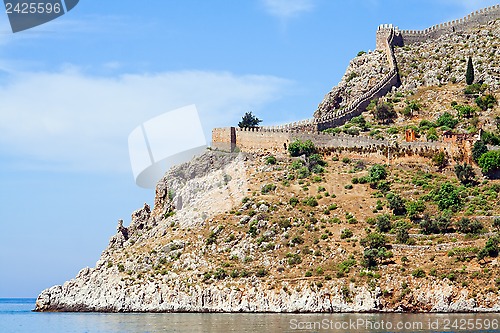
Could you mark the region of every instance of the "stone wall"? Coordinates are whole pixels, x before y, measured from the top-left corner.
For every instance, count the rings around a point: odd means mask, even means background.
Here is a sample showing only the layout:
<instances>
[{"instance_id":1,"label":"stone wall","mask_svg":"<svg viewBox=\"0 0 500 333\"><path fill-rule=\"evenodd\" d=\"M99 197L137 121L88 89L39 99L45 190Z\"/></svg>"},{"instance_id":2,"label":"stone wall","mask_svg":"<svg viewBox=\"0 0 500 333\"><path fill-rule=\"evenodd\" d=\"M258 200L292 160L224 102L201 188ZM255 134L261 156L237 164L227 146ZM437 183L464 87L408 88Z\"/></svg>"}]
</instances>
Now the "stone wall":
<instances>
[{"instance_id":1,"label":"stone wall","mask_svg":"<svg viewBox=\"0 0 500 333\"><path fill-rule=\"evenodd\" d=\"M433 26L424 30L401 30L404 45L409 45L426 41L430 39L436 39L443 35L466 30L473 28L481 24L486 24L491 21L500 18L500 5L496 5L476 11L463 18L436 25Z\"/></svg>"},{"instance_id":2,"label":"stone wall","mask_svg":"<svg viewBox=\"0 0 500 333\"><path fill-rule=\"evenodd\" d=\"M366 154L374 154L386 155L389 145L391 152L391 156L400 157L417 155L429 158L433 156L440 151L445 151L451 158L462 153L461 147L450 142L406 142L396 143L364 136L354 136L342 134L334 134L319 132L311 132L276 129L271 130L260 128L241 129L232 127L233 128L218 128L213 130L212 147L219 150L232 151L238 149L245 152L254 153L276 153L287 154L287 149L289 144L297 139L304 141L309 140L313 141L316 147L324 153L338 152L345 151Z\"/></svg>"}]
</instances>

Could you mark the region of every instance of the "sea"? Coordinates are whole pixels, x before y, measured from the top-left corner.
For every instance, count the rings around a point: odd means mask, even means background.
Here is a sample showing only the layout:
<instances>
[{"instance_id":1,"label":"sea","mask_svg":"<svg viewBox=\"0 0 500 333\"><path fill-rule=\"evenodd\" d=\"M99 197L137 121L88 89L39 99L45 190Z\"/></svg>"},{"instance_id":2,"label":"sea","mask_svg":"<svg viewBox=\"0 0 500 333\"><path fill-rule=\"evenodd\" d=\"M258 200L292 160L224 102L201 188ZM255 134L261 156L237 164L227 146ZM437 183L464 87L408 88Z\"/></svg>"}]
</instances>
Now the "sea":
<instances>
[{"instance_id":1,"label":"sea","mask_svg":"<svg viewBox=\"0 0 500 333\"><path fill-rule=\"evenodd\" d=\"M232 314L210 313L166 313L162 314L140 313L127 314L93 313L37 313L32 311L35 306L35 299L0 299L0 333L121 333L136 333L171 332L185 333L212 332L222 333L227 332L249 333L272 332L354 332L358 333L371 332L500 332L500 314L339 314L250 314L236 313Z\"/></svg>"}]
</instances>

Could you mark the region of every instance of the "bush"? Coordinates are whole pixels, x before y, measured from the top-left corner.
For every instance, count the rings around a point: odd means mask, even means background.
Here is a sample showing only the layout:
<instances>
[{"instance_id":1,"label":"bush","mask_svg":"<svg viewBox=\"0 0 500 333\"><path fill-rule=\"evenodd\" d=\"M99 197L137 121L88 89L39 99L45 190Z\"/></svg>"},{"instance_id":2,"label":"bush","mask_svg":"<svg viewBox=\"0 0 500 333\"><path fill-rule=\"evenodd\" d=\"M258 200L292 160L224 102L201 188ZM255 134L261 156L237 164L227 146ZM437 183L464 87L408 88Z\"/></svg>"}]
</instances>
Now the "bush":
<instances>
[{"instance_id":1,"label":"bush","mask_svg":"<svg viewBox=\"0 0 500 333\"><path fill-rule=\"evenodd\" d=\"M269 156L267 156L266 159L266 164L271 165L277 164L276 163L277 161L275 157L271 155Z\"/></svg>"},{"instance_id":2,"label":"bush","mask_svg":"<svg viewBox=\"0 0 500 333\"><path fill-rule=\"evenodd\" d=\"M489 94L476 98L476 100L475 101L479 108L480 108L485 111L488 109L492 109L497 103L497 102L496 98L492 95L490 94Z\"/></svg>"},{"instance_id":3,"label":"bush","mask_svg":"<svg viewBox=\"0 0 500 333\"><path fill-rule=\"evenodd\" d=\"M390 216L386 214L382 215L377 216L376 221L376 227L379 232L387 232L391 229L391 225Z\"/></svg>"},{"instance_id":4,"label":"bush","mask_svg":"<svg viewBox=\"0 0 500 333\"><path fill-rule=\"evenodd\" d=\"M309 197L303 201L303 204L313 207L314 207L318 206L318 202L317 202L316 198L312 197Z\"/></svg>"},{"instance_id":5,"label":"bush","mask_svg":"<svg viewBox=\"0 0 500 333\"><path fill-rule=\"evenodd\" d=\"M458 112L458 116L462 118L469 118L473 116L476 112L476 108L473 107L468 105L456 105L452 107Z\"/></svg>"},{"instance_id":6,"label":"bush","mask_svg":"<svg viewBox=\"0 0 500 333\"><path fill-rule=\"evenodd\" d=\"M258 277L264 277L269 273L265 270L267 269L261 268L254 274Z\"/></svg>"},{"instance_id":7,"label":"bush","mask_svg":"<svg viewBox=\"0 0 500 333\"><path fill-rule=\"evenodd\" d=\"M421 229L421 233L429 235L430 234L435 234L446 233L450 231L451 225L451 221L448 215L446 214L439 216L435 219L432 219L427 213L419 223Z\"/></svg>"},{"instance_id":8,"label":"bush","mask_svg":"<svg viewBox=\"0 0 500 333\"><path fill-rule=\"evenodd\" d=\"M422 278L426 276L426 274L424 270L420 268L417 269L412 272L412 276L416 278Z\"/></svg>"},{"instance_id":9,"label":"bush","mask_svg":"<svg viewBox=\"0 0 500 333\"><path fill-rule=\"evenodd\" d=\"M500 218L498 217L496 217L493 222L493 226L498 230L500 230Z\"/></svg>"},{"instance_id":10,"label":"bush","mask_svg":"<svg viewBox=\"0 0 500 333\"><path fill-rule=\"evenodd\" d=\"M481 155L481 156L478 161L478 164L481 168L483 173L486 174L488 173L497 171L500 167L500 151L489 151Z\"/></svg>"},{"instance_id":11,"label":"bush","mask_svg":"<svg viewBox=\"0 0 500 333\"><path fill-rule=\"evenodd\" d=\"M488 149L484 141L480 140L475 142L473 147L472 150L472 157L475 162L478 163L479 160L482 155L488 152Z\"/></svg>"},{"instance_id":12,"label":"bush","mask_svg":"<svg viewBox=\"0 0 500 333\"><path fill-rule=\"evenodd\" d=\"M449 128L452 129L459 123L458 119L454 118L450 113L446 112L438 118L436 123L438 127L444 126Z\"/></svg>"},{"instance_id":13,"label":"bush","mask_svg":"<svg viewBox=\"0 0 500 333\"><path fill-rule=\"evenodd\" d=\"M500 145L500 137L499 137L496 135L494 133L483 130L482 132L481 130L481 141L482 141L486 144L496 145Z\"/></svg>"},{"instance_id":14,"label":"bush","mask_svg":"<svg viewBox=\"0 0 500 333\"><path fill-rule=\"evenodd\" d=\"M352 231L349 229L344 229L341 231L341 235L340 238L343 239L351 238L353 235Z\"/></svg>"},{"instance_id":15,"label":"bush","mask_svg":"<svg viewBox=\"0 0 500 333\"><path fill-rule=\"evenodd\" d=\"M360 51L357 53L357 55L358 57L363 55L366 54L366 51L362 51L364 50Z\"/></svg>"},{"instance_id":16,"label":"bush","mask_svg":"<svg viewBox=\"0 0 500 333\"><path fill-rule=\"evenodd\" d=\"M454 170L456 175L458 179L462 184L466 185L471 183L474 181L475 175L474 171L471 165L464 163L463 165L461 164L456 164Z\"/></svg>"},{"instance_id":17,"label":"bush","mask_svg":"<svg viewBox=\"0 0 500 333\"><path fill-rule=\"evenodd\" d=\"M460 196L459 189L452 184L448 182L442 184L434 197L434 201L437 203L440 210L450 209L457 210L461 208L462 204L462 200Z\"/></svg>"},{"instance_id":18,"label":"bush","mask_svg":"<svg viewBox=\"0 0 500 333\"><path fill-rule=\"evenodd\" d=\"M464 93L467 95L475 95L481 93L483 93L488 87L488 85L486 84L470 84L472 85L469 85L465 88Z\"/></svg>"},{"instance_id":19,"label":"bush","mask_svg":"<svg viewBox=\"0 0 500 333\"><path fill-rule=\"evenodd\" d=\"M372 166L369 171L369 176L371 180L376 182L377 181L381 180L386 179L387 175L387 171L384 165L376 164Z\"/></svg>"},{"instance_id":20,"label":"bush","mask_svg":"<svg viewBox=\"0 0 500 333\"><path fill-rule=\"evenodd\" d=\"M310 176L310 172L308 168L304 166L299 169L297 173L297 177L300 179L302 179L306 178Z\"/></svg>"},{"instance_id":21,"label":"bush","mask_svg":"<svg viewBox=\"0 0 500 333\"><path fill-rule=\"evenodd\" d=\"M261 188L261 192L262 194L266 194L270 192L275 190L276 189L276 185L274 184L267 184L265 185Z\"/></svg>"},{"instance_id":22,"label":"bush","mask_svg":"<svg viewBox=\"0 0 500 333\"><path fill-rule=\"evenodd\" d=\"M286 256L288 265L293 266L301 263L302 261L302 260L299 254L297 254L287 253Z\"/></svg>"},{"instance_id":23,"label":"bush","mask_svg":"<svg viewBox=\"0 0 500 333\"><path fill-rule=\"evenodd\" d=\"M409 234L408 232L411 227L409 224L403 221L399 221L395 224L394 229L396 236L396 241L399 243L403 244L407 244L408 243L410 239Z\"/></svg>"},{"instance_id":24,"label":"bush","mask_svg":"<svg viewBox=\"0 0 500 333\"><path fill-rule=\"evenodd\" d=\"M434 165L441 169L445 167L448 163L448 160L447 155L444 151L440 151L440 152L436 154L432 157L432 161Z\"/></svg>"},{"instance_id":25,"label":"bush","mask_svg":"<svg viewBox=\"0 0 500 333\"><path fill-rule=\"evenodd\" d=\"M295 197L291 197L289 200L289 204L293 207L294 207L299 203L299 199Z\"/></svg>"},{"instance_id":26,"label":"bush","mask_svg":"<svg viewBox=\"0 0 500 333\"><path fill-rule=\"evenodd\" d=\"M419 214L424 212L426 208L425 204L422 200L418 200L416 201L407 201L406 203L406 207L407 215L410 220L415 220L418 216Z\"/></svg>"},{"instance_id":27,"label":"bush","mask_svg":"<svg viewBox=\"0 0 500 333\"><path fill-rule=\"evenodd\" d=\"M295 157L303 155L309 156L315 153L316 149L313 142L311 140L307 140L303 142L298 139L293 142L289 144L288 150L291 156Z\"/></svg>"},{"instance_id":28,"label":"bush","mask_svg":"<svg viewBox=\"0 0 500 333\"><path fill-rule=\"evenodd\" d=\"M484 228L483 224L477 220L471 220L468 218L462 217L456 224L457 229L460 233L471 234L477 234L481 232Z\"/></svg>"},{"instance_id":29,"label":"bush","mask_svg":"<svg viewBox=\"0 0 500 333\"><path fill-rule=\"evenodd\" d=\"M387 196L389 207L393 212L393 214L398 216L401 215L405 215L406 213L406 209L405 200L398 195L396 194L392 194L392 193Z\"/></svg>"}]
</instances>

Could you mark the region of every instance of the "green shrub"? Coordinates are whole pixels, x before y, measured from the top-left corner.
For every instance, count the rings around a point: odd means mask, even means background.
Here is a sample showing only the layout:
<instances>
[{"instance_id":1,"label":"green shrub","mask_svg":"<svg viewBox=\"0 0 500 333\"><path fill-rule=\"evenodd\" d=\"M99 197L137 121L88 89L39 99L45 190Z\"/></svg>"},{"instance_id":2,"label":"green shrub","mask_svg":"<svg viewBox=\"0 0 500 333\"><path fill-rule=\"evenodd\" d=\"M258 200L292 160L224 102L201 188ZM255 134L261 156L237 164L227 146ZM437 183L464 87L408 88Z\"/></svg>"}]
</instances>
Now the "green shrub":
<instances>
[{"instance_id":1,"label":"green shrub","mask_svg":"<svg viewBox=\"0 0 500 333\"><path fill-rule=\"evenodd\" d=\"M311 140L302 141L298 139L293 142L289 144L288 149L289 152L292 157L295 157L303 155L309 156L315 153L316 152L316 148Z\"/></svg>"},{"instance_id":2,"label":"green shrub","mask_svg":"<svg viewBox=\"0 0 500 333\"><path fill-rule=\"evenodd\" d=\"M307 272L306 270L305 277L312 277L313 274L312 271L308 270Z\"/></svg>"},{"instance_id":3,"label":"green shrub","mask_svg":"<svg viewBox=\"0 0 500 333\"><path fill-rule=\"evenodd\" d=\"M441 185L434 197L434 201L437 203L440 210L444 210L448 209L459 210L462 206L462 198L461 200L459 189L455 186L449 182L446 182Z\"/></svg>"},{"instance_id":4,"label":"green shrub","mask_svg":"<svg viewBox=\"0 0 500 333\"><path fill-rule=\"evenodd\" d=\"M390 216L386 214L382 215L377 216L376 221L376 227L379 232L388 232L391 228L391 223Z\"/></svg>"},{"instance_id":5,"label":"green shrub","mask_svg":"<svg viewBox=\"0 0 500 333\"><path fill-rule=\"evenodd\" d=\"M369 171L369 176L372 181L377 181L381 180L386 179L387 175L387 171L384 165L376 164L372 166Z\"/></svg>"},{"instance_id":6,"label":"green shrub","mask_svg":"<svg viewBox=\"0 0 500 333\"><path fill-rule=\"evenodd\" d=\"M441 169L447 166L448 162L448 158L446 153L444 151L440 151L440 152L436 154L432 157L432 161L434 165Z\"/></svg>"},{"instance_id":7,"label":"green shrub","mask_svg":"<svg viewBox=\"0 0 500 333\"><path fill-rule=\"evenodd\" d=\"M483 173L486 174L492 172L494 172L500 169L500 151L489 151L485 153L479 158L478 163L481 168Z\"/></svg>"},{"instance_id":8,"label":"green shrub","mask_svg":"<svg viewBox=\"0 0 500 333\"><path fill-rule=\"evenodd\" d=\"M396 241L399 243L404 244L408 244L410 240L409 234L408 232L411 227L411 225L410 225L404 221L399 221L394 225L394 229L396 237Z\"/></svg>"},{"instance_id":9,"label":"green shrub","mask_svg":"<svg viewBox=\"0 0 500 333\"><path fill-rule=\"evenodd\" d=\"M289 200L289 204L293 207L294 207L299 203L299 199L295 197L291 197Z\"/></svg>"},{"instance_id":10,"label":"green shrub","mask_svg":"<svg viewBox=\"0 0 500 333\"><path fill-rule=\"evenodd\" d=\"M474 95L482 93L488 88L488 85L486 84L471 84L467 86L464 91L464 94L469 95Z\"/></svg>"},{"instance_id":11,"label":"green shrub","mask_svg":"<svg viewBox=\"0 0 500 333\"><path fill-rule=\"evenodd\" d=\"M291 168L295 170L297 170L303 167L304 165L304 161L300 160L294 160L291 165Z\"/></svg>"},{"instance_id":12,"label":"green shrub","mask_svg":"<svg viewBox=\"0 0 500 333\"><path fill-rule=\"evenodd\" d=\"M492 95L490 94L485 95L480 97L477 97L475 101L479 108L480 108L485 111L488 109L492 109L497 103L497 99Z\"/></svg>"},{"instance_id":13,"label":"green shrub","mask_svg":"<svg viewBox=\"0 0 500 333\"><path fill-rule=\"evenodd\" d=\"M446 112L438 118L436 122L437 126L441 127L442 126L452 129L459 123L458 119L454 118L450 113Z\"/></svg>"},{"instance_id":14,"label":"green shrub","mask_svg":"<svg viewBox=\"0 0 500 333\"><path fill-rule=\"evenodd\" d=\"M266 164L271 165L277 164L276 163L277 161L275 157L271 155L269 156L267 156L265 162L266 160Z\"/></svg>"},{"instance_id":15,"label":"green shrub","mask_svg":"<svg viewBox=\"0 0 500 333\"><path fill-rule=\"evenodd\" d=\"M457 231L461 233L470 234L477 234L483 230L484 228L483 224L477 220L470 220L469 218L463 217L456 223L456 225Z\"/></svg>"},{"instance_id":16,"label":"green shrub","mask_svg":"<svg viewBox=\"0 0 500 333\"><path fill-rule=\"evenodd\" d=\"M344 186L344 188L349 190L352 189L353 189L353 185L352 184L348 184Z\"/></svg>"},{"instance_id":17,"label":"green shrub","mask_svg":"<svg viewBox=\"0 0 500 333\"><path fill-rule=\"evenodd\" d=\"M299 179L303 179L308 177L310 176L310 172L308 168L304 166L305 167L301 167L298 171L298 173L297 175Z\"/></svg>"},{"instance_id":18,"label":"green shrub","mask_svg":"<svg viewBox=\"0 0 500 333\"><path fill-rule=\"evenodd\" d=\"M473 160L477 163L482 155L489 151L484 141L480 140L474 143L472 150L472 156Z\"/></svg>"},{"instance_id":19,"label":"green shrub","mask_svg":"<svg viewBox=\"0 0 500 333\"><path fill-rule=\"evenodd\" d=\"M267 184L265 185L261 188L261 192L262 194L266 194L270 192L275 190L276 189L276 185L274 184Z\"/></svg>"},{"instance_id":20,"label":"green shrub","mask_svg":"<svg viewBox=\"0 0 500 333\"><path fill-rule=\"evenodd\" d=\"M349 229L343 229L341 232L340 238L343 239L351 238L353 236L353 232Z\"/></svg>"},{"instance_id":21,"label":"green shrub","mask_svg":"<svg viewBox=\"0 0 500 333\"><path fill-rule=\"evenodd\" d=\"M215 272L213 276L214 278L218 280L222 280L226 278L227 276L227 274L225 270L221 268L218 268Z\"/></svg>"},{"instance_id":22,"label":"green shrub","mask_svg":"<svg viewBox=\"0 0 500 333\"><path fill-rule=\"evenodd\" d=\"M316 198L312 197L309 197L303 201L303 204L313 207L314 207L318 206L318 202L317 202Z\"/></svg>"},{"instance_id":23,"label":"green shrub","mask_svg":"<svg viewBox=\"0 0 500 333\"><path fill-rule=\"evenodd\" d=\"M265 277L268 273L266 269L262 268L261 268L254 274L258 277Z\"/></svg>"},{"instance_id":24,"label":"green shrub","mask_svg":"<svg viewBox=\"0 0 500 333\"><path fill-rule=\"evenodd\" d=\"M426 208L425 204L422 200L418 200L416 201L407 201L405 207L406 205L406 210L408 218L410 218L410 220L415 220L418 216L419 214L424 212Z\"/></svg>"},{"instance_id":25,"label":"green shrub","mask_svg":"<svg viewBox=\"0 0 500 333\"><path fill-rule=\"evenodd\" d=\"M422 278L426 276L426 274L424 270L420 268L417 269L412 272L412 276L416 278Z\"/></svg>"},{"instance_id":26,"label":"green shrub","mask_svg":"<svg viewBox=\"0 0 500 333\"><path fill-rule=\"evenodd\" d=\"M391 193L387 195L387 196L389 207L393 212L393 214L398 216L401 215L405 215L406 213L406 205L405 201L400 195Z\"/></svg>"},{"instance_id":27,"label":"green shrub","mask_svg":"<svg viewBox=\"0 0 500 333\"><path fill-rule=\"evenodd\" d=\"M293 266L302 263L302 260L299 254L293 254L289 252L289 253L286 254L287 261L288 265Z\"/></svg>"}]
</instances>

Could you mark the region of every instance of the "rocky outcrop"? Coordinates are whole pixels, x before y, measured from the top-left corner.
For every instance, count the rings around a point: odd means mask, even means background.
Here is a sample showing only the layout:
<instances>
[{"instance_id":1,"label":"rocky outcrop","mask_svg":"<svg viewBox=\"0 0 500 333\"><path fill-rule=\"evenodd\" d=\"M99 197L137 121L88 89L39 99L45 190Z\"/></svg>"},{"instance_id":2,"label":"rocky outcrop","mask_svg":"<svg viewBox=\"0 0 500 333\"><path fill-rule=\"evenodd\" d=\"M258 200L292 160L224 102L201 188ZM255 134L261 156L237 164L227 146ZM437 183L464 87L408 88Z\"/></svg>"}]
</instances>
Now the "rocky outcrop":
<instances>
[{"instance_id":1,"label":"rocky outcrop","mask_svg":"<svg viewBox=\"0 0 500 333\"><path fill-rule=\"evenodd\" d=\"M404 283L413 287L411 292L398 303L392 303L386 295L401 293L402 281L397 276L386 273L388 289L366 283L356 283L320 277L283 279L279 275L251 274L228 278L224 276L205 278L206 270L213 270L212 259L220 253L229 253L233 259L247 262L249 256L259 255L257 265L273 272L282 270L284 262L270 251L267 255L261 249L277 246L267 241L277 237L286 240L286 232L281 236L269 218L276 207L268 204L241 199L247 191L246 182L257 174L273 167L255 164L248 155L208 152L190 162L172 169L158 184L155 202L159 206L151 210L147 204L133 213L130 224L126 227L119 220L117 231L94 268L84 268L70 281L43 291L36 300L36 311L159 312L394 312L416 312L421 311L444 312L499 311L500 307L494 298L478 301L464 289L446 284L446 280L429 280L405 279ZM210 238L223 237L224 224L209 224L214 216L227 209L239 210L238 224L243 227L254 226L256 234L262 235L263 242L258 245L252 237L235 235L236 241L210 242ZM209 229L209 238L202 237L203 231ZM342 256L345 251L339 247L337 255ZM182 207L177 203L182 199Z\"/></svg>"},{"instance_id":2,"label":"rocky outcrop","mask_svg":"<svg viewBox=\"0 0 500 333\"><path fill-rule=\"evenodd\" d=\"M333 87L331 91L327 93L323 100L318 107L314 114L314 118L321 118L336 110L346 108L350 105L358 98L375 86L388 74L391 69L387 60L387 56L384 52L378 51L374 51L365 54L359 55L350 62L343 77L337 86Z\"/></svg>"},{"instance_id":3,"label":"rocky outcrop","mask_svg":"<svg viewBox=\"0 0 500 333\"><path fill-rule=\"evenodd\" d=\"M447 34L435 39L417 44L395 49L401 76L402 85L399 89L403 91L416 91L417 87L428 86L436 86L451 83L464 83L468 56L472 57L474 65L476 82L482 82L487 84L494 90L500 88L500 19L481 26L470 30Z\"/></svg>"}]
</instances>

